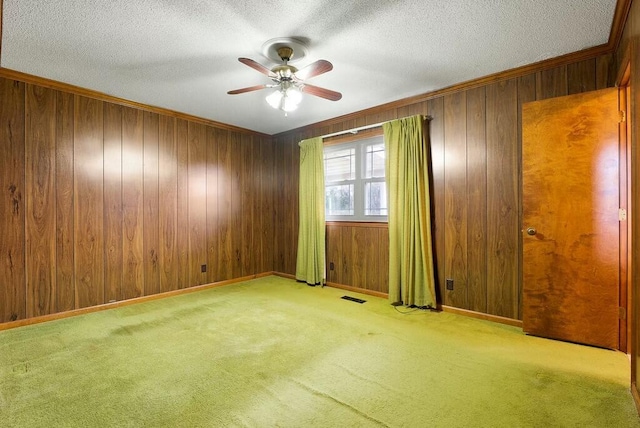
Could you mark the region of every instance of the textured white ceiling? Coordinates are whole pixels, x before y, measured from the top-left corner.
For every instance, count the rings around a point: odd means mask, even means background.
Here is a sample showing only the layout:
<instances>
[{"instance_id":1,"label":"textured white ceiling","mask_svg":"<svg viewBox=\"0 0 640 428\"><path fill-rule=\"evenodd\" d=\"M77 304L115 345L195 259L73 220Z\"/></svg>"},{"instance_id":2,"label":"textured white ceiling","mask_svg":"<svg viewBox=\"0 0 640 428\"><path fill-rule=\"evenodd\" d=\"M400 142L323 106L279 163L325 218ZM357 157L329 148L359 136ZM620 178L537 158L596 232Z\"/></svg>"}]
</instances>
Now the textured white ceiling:
<instances>
[{"instance_id":1,"label":"textured white ceiling","mask_svg":"<svg viewBox=\"0 0 640 428\"><path fill-rule=\"evenodd\" d=\"M610 32L616 0L406 0L387 1L301 0L293 1L271 0L256 1L240 0L4 0L1 66L7 68L95 90L134 101L174 110L270 134L276 133L433 90L489 74L606 43ZM266 90L238 95L226 95L228 90L271 82L268 78L237 61L237 57L249 57L269 67L274 65L261 54L261 46L266 40L287 35L308 41L309 55L295 66L299 68L318 59L326 59L334 64L333 71L309 80L312 84L341 92L344 99L334 102L306 95L298 110L285 117L282 112L271 109L265 102Z\"/></svg>"}]
</instances>

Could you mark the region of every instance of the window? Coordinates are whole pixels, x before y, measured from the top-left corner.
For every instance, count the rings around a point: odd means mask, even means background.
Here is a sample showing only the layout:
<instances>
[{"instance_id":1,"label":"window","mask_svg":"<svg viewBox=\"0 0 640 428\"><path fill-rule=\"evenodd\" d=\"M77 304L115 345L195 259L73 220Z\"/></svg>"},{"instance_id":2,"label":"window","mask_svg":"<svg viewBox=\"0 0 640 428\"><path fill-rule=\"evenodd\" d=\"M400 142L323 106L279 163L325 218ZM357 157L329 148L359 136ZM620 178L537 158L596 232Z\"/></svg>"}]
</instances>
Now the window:
<instances>
[{"instance_id":1,"label":"window","mask_svg":"<svg viewBox=\"0 0 640 428\"><path fill-rule=\"evenodd\" d=\"M353 142L325 147L324 152L325 178L325 197L326 221L387 221L387 201L385 177L385 155L383 137L379 136Z\"/></svg>"}]
</instances>

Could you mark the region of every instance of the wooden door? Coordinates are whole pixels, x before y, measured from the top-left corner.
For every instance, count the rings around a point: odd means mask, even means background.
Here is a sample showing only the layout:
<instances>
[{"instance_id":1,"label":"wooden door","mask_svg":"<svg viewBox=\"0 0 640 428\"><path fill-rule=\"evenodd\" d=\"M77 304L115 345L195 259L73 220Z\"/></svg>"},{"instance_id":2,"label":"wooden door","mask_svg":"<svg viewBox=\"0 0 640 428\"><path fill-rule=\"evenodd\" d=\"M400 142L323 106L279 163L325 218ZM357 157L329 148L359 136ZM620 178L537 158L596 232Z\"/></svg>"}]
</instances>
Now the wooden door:
<instances>
[{"instance_id":1,"label":"wooden door","mask_svg":"<svg viewBox=\"0 0 640 428\"><path fill-rule=\"evenodd\" d=\"M528 334L614 349L618 349L619 287L619 227L618 94L616 88L602 90L523 104L523 329Z\"/></svg>"}]
</instances>

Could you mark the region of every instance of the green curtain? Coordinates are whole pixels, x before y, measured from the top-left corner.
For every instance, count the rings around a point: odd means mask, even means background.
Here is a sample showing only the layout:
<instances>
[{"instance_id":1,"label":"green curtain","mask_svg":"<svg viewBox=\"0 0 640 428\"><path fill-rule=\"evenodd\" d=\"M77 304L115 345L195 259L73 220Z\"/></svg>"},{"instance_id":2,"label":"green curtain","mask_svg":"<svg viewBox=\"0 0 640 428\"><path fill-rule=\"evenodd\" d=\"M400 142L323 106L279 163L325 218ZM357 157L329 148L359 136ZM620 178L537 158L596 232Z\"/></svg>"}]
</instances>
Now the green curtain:
<instances>
[{"instance_id":1,"label":"green curtain","mask_svg":"<svg viewBox=\"0 0 640 428\"><path fill-rule=\"evenodd\" d=\"M296 279L311 285L324 284L325 262L325 203L323 145L322 138L317 137L299 142L300 150L299 206L299 228L296 273Z\"/></svg>"},{"instance_id":2,"label":"green curtain","mask_svg":"<svg viewBox=\"0 0 640 428\"><path fill-rule=\"evenodd\" d=\"M436 301L430 215L429 156L427 132L422 115L388 122L383 125L386 157L386 179L389 203L388 223L389 231L389 300L393 303L402 302L405 306L436 307Z\"/></svg>"}]
</instances>

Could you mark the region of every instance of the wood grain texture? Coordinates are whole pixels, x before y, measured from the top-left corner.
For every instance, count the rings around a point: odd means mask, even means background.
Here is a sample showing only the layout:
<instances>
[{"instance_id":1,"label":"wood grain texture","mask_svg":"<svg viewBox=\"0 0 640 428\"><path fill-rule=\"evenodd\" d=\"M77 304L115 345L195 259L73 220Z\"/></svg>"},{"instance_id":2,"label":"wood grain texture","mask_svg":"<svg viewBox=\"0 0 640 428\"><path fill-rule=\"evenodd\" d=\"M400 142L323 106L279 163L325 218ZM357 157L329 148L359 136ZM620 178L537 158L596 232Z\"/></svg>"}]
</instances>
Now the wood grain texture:
<instances>
[{"instance_id":1,"label":"wood grain texture","mask_svg":"<svg viewBox=\"0 0 640 428\"><path fill-rule=\"evenodd\" d=\"M159 174L158 178L159 198L159 256L159 292L173 291L179 288L178 273L178 165L176 129L176 119L161 114L158 125L158 164Z\"/></svg>"},{"instance_id":2,"label":"wood grain texture","mask_svg":"<svg viewBox=\"0 0 640 428\"><path fill-rule=\"evenodd\" d=\"M55 200L55 139L56 123L55 119L56 91L27 84L26 89L25 159L26 223L26 285L27 317L41 316L55 312L56 305L55 238L56 221Z\"/></svg>"},{"instance_id":3,"label":"wood grain texture","mask_svg":"<svg viewBox=\"0 0 640 428\"><path fill-rule=\"evenodd\" d=\"M55 185L56 189L56 312L74 310L75 304L74 233L74 148L74 95L58 91L56 99L56 151L55 155L56 169Z\"/></svg>"},{"instance_id":4,"label":"wood grain texture","mask_svg":"<svg viewBox=\"0 0 640 428\"><path fill-rule=\"evenodd\" d=\"M467 222L468 208L466 195L467 191L467 149L466 136L467 130L466 91L444 96L444 133L446 137L444 152L444 172L445 176L444 195L445 208L444 206L445 278L454 280L454 290L445 290L442 303L453 306L468 309L467 268Z\"/></svg>"},{"instance_id":5,"label":"wood grain texture","mask_svg":"<svg viewBox=\"0 0 640 428\"><path fill-rule=\"evenodd\" d=\"M241 239L240 243L241 253L241 275L244 276L255 273L255 260L252 256L252 249L255 245L254 240L254 227L255 223L252 196L257 194L254 188L253 177L254 173L253 158L253 143L250 135L243 134L240 143L240 186L241 222Z\"/></svg>"},{"instance_id":6,"label":"wood grain texture","mask_svg":"<svg viewBox=\"0 0 640 428\"><path fill-rule=\"evenodd\" d=\"M519 165L522 165L522 107L524 103L534 101L536 96L536 78L535 74L518 77L518 124L517 128L518 132L518 153ZM517 319L522 320L522 304L523 296L522 289L523 267L523 258L522 251L519 251L518 283L519 302L518 303L518 314ZM518 223L522 226L522 220L523 216L522 209L522 171L520 167L518 175L519 202ZM518 242L519 248L522 248L523 242L523 237L521 232L518 237Z\"/></svg>"},{"instance_id":7,"label":"wood grain texture","mask_svg":"<svg viewBox=\"0 0 640 428\"><path fill-rule=\"evenodd\" d=\"M606 54L608 55L603 55L596 58L596 90L602 89L615 86L616 67L616 63L614 58L612 54Z\"/></svg>"},{"instance_id":8,"label":"wood grain texture","mask_svg":"<svg viewBox=\"0 0 640 428\"><path fill-rule=\"evenodd\" d=\"M342 269L340 269L342 250L342 233L341 231L342 227L338 225L327 225L326 230L326 258L327 264L326 268L327 276L326 280L329 282L343 284L344 282L342 278Z\"/></svg>"},{"instance_id":9,"label":"wood grain texture","mask_svg":"<svg viewBox=\"0 0 640 428\"><path fill-rule=\"evenodd\" d=\"M74 185L76 198L74 215L75 227L75 237L76 307L83 308L104 303L104 223L103 176L104 170L103 133L103 102L76 95L75 104L74 139Z\"/></svg>"},{"instance_id":10,"label":"wood grain texture","mask_svg":"<svg viewBox=\"0 0 640 428\"><path fill-rule=\"evenodd\" d=\"M144 269L144 295L160 293L159 238L160 231L159 214L159 121L157 113L144 112L143 117L144 126L143 137L143 150L144 154L143 171L143 223L144 227L143 232L144 257L143 261Z\"/></svg>"},{"instance_id":11,"label":"wood grain texture","mask_svg":"<svg viewBox=\"0 0 640 428\"><path fill-rule=\"evenodd\" d=\"M429 122L429 130L431 146L432 172L432 220L434 260L434 264L437 286L436 288L437 300L441 302L445 294L445 281L446 275L445 264L446 260L445 255L445 202L444 198L445 180L445 145L444 122L444 106L443 97L428 101L428 108L429 114L432 118Z\"/></svg>"},{"instance_id":12,"label":"wood grain texture","mask_svg":"<svg viewBox=\"0 0 640 428\"><path fill-rule=\"evenodd\" d=\"M555 68L540 71L536 74L537 82L536 86L537 92L537 99L539 100L556 97L567 95L568 91L567 72L567 66L563 65Z\"/></svg>"},{"instance_id":13,"label":"wood grain texture","mask_svg":"<svg viewBox=\"0 0 640 428\"><path fill-rule=\"evenodd\" d=\"M122 196L123 224L123 268L122 299L128 299L142 296L144 292L144 258L143 211L144 201L143 197L144 175L143 165L144 161L144 144L143 137L144 129L143 112L132 108L123 108L122 115L123 119L122 124L123 158L122 162L123 174L123 183Z\"/></svg>"},{"instance_id":14,"label":"wood grain texture","mask_svg":"<svg viewBox=\"0 0 640 428\"><path fill-rule=\"evenodd\" d=\"M241 172L242 170L241 165L242 161L241 156L241 135L233 132L229 133L230 161L230 170L229 172L231 184L231 224L231 253L232 277L237 277L242 275L242 223L243 209L242 205Z\"/></svg>"},{"instance_id":15,"label":"wood grain texture","mask_svg":"<svg viewBox=\"0 0 640 428\"><path fill-rule=\"evenodd\" d=\"M519 297L518 272L519 259L518 186L517 98L517 84L516 79L490 85L486 88L487 180L487 295L488 301L487 310L489 314L512 318L517 318Z\"/></svg>"},{"instance_id":16,"label":"wood grain texture","mask_svg":"<svg viewBox=\"0 0 640 428\"><path fill-rule=\"evenodd\" d=\"M567 82L568 86L567 91L568 94L573 94L596 90L596 60L594 58L567 65Z\"/></svg>"},{"instance_id":17,"label":"wood grain texture","mask_svg":"<svg viewBox=\"0 0 640 428\"><path fill-rule=\"evenodd\" d=\"M263 226L261 240L261 245L262 251L260 255L261 259L261 271L264 272L274 270L274 243L276 240L276 235L274 231L275 225L275 180L276 176L274 159L275 155L275 143L270 139L268 140L263 140L260 146L261 172L261 186L260 191L262 202L262 206Z\"/></svg>"},{"instance_id":18,"label":"wood grain texture","mask_svg":"<svg viewBox=\"0 0 640 428\"><path fill-rule=\"evenodd\" d=\"M218 147L218 226L217 230L218 236L218 279L223 280L233 278L232 263L232 236L231 232L233 215L231 201L232 196L231 163L231 152L229 138L229 132L220 130L216 132L216 140Z\"/></svg>"},{"instance_id":19,"label":"wood grain texture","mask_svg":"<svg viewBox=\"0 0 640 428\"><path fill-rule=\"evenodd\" d=\"M487 287L486 280L487 258L486 248L487 240L486 208L487 198L487 181L486 160L487 156L486 137L486 120L485 87L467 90L466 100L467 104L466 108L467 150L466 160L467 176L466 203L467 207L467 305L470 310L478 312L486 312L487 304Z\"/></svg>"},{"instance_id":20,"label":"wood grain texture","mask_svg":"<svg viewBox=\"0 0 640 428\"><path fill-rule=\"evenodd\" d=\"M189 137L188 169L189 219L189 287L205 284L207 280L207 272L202 272L201 266L206 264L207 260L206 241L207 179L206 156L206 130L204 126L196 123L189 123L188 133Z\"/></svg>"},{"instance_id":21,"label":"wood grain texture","mask_svg":"<svg viewBox=\"0 0 640 428\"><path fill-rule=\"evenodd\" d=\"M218 215L219 217L218 184L218 142L216 138L218 134L216 130L212 128L207 128L207 133L206 156L207 161L206 165L207 171L207 215L206 219L207 237L207 263L208 267L207 274L208 282L211 283L218 281L219 269L219 256Z\"/></svg>"},{"instance_id":22,"label":"wood grain texture","mask_svg":"<svg viewBox=\"0 0 640 428\"><path fill-rule=\"evenodd\" d=\"M524 286L523 329L531 334L614 349L618 348L619 256L619 225L617 215L619 201L618 136L618 90L614 88L525 104L523 110L523 149L524 227L537 228L537 233L524 239Z\"/></svg>"},{"instance_id":23,"label":"wood grain texture","mask_svg":"<svg viewBox=\"0 0 640 428\"><path fill-rule=\"evenodd\" d=\"M104 251L105 259L105 301L110 302L122 299L123 259L122 183L122 107L111 104L105 104L104 111L104 163L105 167L104 176L104 225L105 247Z\"/></svg>"},{"instance_id":24,"label":"wood grain texture","mask_svg":"<svg viewBox=\"0 0 640 428\"><path fill-rule=\"evenodd\" d=\"M13 321L26 318L26 299L25 284L26 280L24 244L25 222L25 181L24 177L25 163L25 120L24 116L25 102L25 84L7 79L0 79L0 152L0 186L2 202L0 204L0 228L2 235L0 242L0 276L2 280L0 284L0 322Z\"/></svg>"},{"instance_id":25,"label":"wood grain texture","mask_svg":"<svg viewBox=\"0 0 640 428\"><path fill-rule=\"evenodd\" d=\"M189 285L189 197L188 166L189 162L188 143L188 122L177 118L176 123L177 167L177 232L178 260L177 267L178 289L187 288Z\"/></svg>"}]
</instances>

